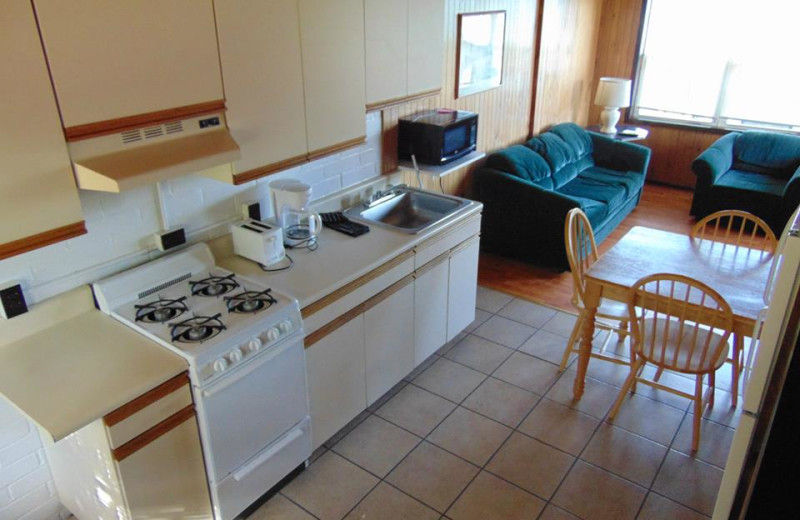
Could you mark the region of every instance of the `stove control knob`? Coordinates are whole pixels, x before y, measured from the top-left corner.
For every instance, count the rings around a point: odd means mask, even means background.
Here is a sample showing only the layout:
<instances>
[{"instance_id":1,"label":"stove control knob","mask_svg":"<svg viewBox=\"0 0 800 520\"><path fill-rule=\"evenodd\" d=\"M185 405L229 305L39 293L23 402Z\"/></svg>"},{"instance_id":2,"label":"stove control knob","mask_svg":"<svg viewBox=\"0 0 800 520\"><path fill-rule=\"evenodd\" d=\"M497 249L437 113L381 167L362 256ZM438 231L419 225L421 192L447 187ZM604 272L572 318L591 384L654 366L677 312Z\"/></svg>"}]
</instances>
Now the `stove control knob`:
<instances>
[{"instance_id":1,"label":"stove control knob","mask_svg":"<svg viewBox=\"0 0 800 520\"><path fill-rule=\"evenodd\" d=\"M213 363L213 368L214 372L218 373L222 373L223 372L227 369L228 365L228 363L226 359L222 358L217 358Z\"/></svg>"},{"instance_id":2,"label":"stove control knob","mask_svg":"<svg viewBox=\"0 0 800 520\"><path fill-rule=\"evenodd\" d=\"M248 348L251 352L255 353L256 352L261 348L262 344L261 340L257 337L253 337L248 343Z\"/></svg>"},{"instance_id":3,"label":"stove control knob","mask_svg":"<svg viewBox=\"0 0 800 520\"><path fill-rule=\"evenodd\" d=\"M281 333L284 334L288 333L292 330L293 326L291 321L287 320L283 320L278 326Z\"/></svg>"},{"instance_id":4,"label":"stove control knob","mask_svg":"<svg viewBox=\"0 0 800 520\"><path fill-rule=\"evenodd\" d=\"M271 327L267 332L267 337L268 341L272 342L277 340L280 335L280 334L279 330L275 327Z\"/></svg>"},{"instance_id":5,"label":"stove control knob","mask_svg":"<svg viewBox=\"0 0 800 520\"><path fill-rule=\"evenodd\" d=\"M238 348L234 348L229 352L228 357L232 365L233 364L237 363L242 360L243 356L242 350Z\"/></svg>"}]
</instances>

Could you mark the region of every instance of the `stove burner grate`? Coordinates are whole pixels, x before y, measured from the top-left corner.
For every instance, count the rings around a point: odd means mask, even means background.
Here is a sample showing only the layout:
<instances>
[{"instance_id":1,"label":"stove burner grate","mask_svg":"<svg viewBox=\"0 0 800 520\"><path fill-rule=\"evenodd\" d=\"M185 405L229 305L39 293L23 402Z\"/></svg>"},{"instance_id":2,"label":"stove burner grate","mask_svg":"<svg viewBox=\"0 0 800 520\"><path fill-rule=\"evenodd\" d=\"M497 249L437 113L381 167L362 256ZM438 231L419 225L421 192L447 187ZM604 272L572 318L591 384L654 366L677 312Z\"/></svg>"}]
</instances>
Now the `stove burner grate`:
<instances>
[{"instance_id":1,"label":"stove burner grate","mask_svg":"<svg viewBox=\"0 0 800 520\"><path fill-rule=\"evenodd\" d=\"M147 323L164 323L185 313L189 310L184 302L186 296L175 299L167 299L159 298L158 300L148 303L139 305L135 305L136 311L135 321L141 321Z\"/></svg>"},{"instance_id":2,"label":"stove burner grate","mask_svg":"<svg viewBox=\"0 0 800 520\"><path fill-rule=\"evenodd\" d=\"M216 297L226 294L240 286L235 279L235 273L225 276L215 276L211 275L208 277L199 281L189 281L191 288L191 294L194 296L209 297Z\"/></svg>"},{"instance_id":3,"label":"stove burner grate","mask_svg":"<svg viewBox=\"0 0 800 520\"><path fill-rule=\"evenodd\" d=\"M233 296L225 297L226 305L229 313L245 314L252 313L254 314L268 308L277 301L271 294L271 289L267 289L263 291L252 291L244 290L243 292Z\"/></svg>"},{"instance_id":4,"label":"stove burner grate","mask_svg":"<svg viewBox=\"0 0 800 520\"><path fill-rule=\"evenodd\" d=\"M191 343L198 343L214 337L227 328L220 319L221 313L211 316L196 316L177 323L171 324L171 340L174 342Z\"/></svg>"}]
</instances>

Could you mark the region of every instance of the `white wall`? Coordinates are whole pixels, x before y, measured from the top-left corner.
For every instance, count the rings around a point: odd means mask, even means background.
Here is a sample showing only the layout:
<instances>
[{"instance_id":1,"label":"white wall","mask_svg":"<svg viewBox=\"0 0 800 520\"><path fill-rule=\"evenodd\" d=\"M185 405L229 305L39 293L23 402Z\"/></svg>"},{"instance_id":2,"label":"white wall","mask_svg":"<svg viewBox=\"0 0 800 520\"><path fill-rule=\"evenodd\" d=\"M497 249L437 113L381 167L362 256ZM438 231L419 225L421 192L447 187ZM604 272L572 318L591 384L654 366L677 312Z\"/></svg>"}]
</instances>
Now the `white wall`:
<instances>
[{"instance_id":1,"label":"white wall","mask_svg":"<svg viewBox=\"0 0 800 520\"><path fill-rule=\"evenodd\" d=\"M365 144L241 186L231 186L206 178L192 175L118 194L82 191L80 195L88 234L0 262L0 283L14 279L21 281L29 305L141 263L158 254L152 241L152 234L162 228L162 221L169 227L184 226L190 241L204 240L227 233L229 223L240 218L240 203L259 199L265 212L270 213L268 182L289 176L312 185L312 197L316 199L380 174L380 145L381 121L379 111L367 115L367 140ZM37 430L27 419L0 398L0 520L23 518L27 520L60 518L64 513L57 500Z\"/></svg>"}]
</instances>

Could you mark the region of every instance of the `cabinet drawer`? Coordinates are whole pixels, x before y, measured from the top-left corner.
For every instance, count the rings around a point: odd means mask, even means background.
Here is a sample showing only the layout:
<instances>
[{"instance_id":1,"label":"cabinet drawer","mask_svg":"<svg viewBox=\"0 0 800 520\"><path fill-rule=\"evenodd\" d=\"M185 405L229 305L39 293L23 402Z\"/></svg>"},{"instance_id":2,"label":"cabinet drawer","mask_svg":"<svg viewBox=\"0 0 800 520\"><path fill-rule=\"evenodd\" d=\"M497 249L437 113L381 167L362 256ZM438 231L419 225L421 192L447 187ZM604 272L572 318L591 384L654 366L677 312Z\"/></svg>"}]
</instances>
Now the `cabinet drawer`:
<instances>
[{"instance_id":1,"label":"cabinet drawer","mask_svg":"<svg viewBox=\"0 0 800 520\"><path fill-rule=\"evenodd\" d=\"M117 448L181 410L193 403L189 382L188 375L184 372L105 416L104 421L108 428L112 449Z\"/></svg>"},{"instance_id":2,"label":"cabinet drawer","mask_svg":"<svg viewBox=\"0 0 800 520\"><path fill-rule=\"evenodd\" d=\"M478 214L452 226L453 227L424 241L416 247L416 251L414 268L418 269L446 251L451 249L480 232L480 215Z\"/></svg>"}]
</instances>

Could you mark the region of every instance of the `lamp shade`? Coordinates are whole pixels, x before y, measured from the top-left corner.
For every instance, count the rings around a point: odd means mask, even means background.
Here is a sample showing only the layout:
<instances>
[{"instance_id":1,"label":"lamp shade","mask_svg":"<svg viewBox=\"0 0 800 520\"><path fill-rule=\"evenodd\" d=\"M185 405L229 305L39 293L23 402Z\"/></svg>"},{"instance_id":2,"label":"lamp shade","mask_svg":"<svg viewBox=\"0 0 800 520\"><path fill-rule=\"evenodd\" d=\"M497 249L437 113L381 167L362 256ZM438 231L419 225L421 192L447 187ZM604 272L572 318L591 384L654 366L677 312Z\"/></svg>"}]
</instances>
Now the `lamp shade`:
<instances>
[{"instance_id":1,"label":"lamp shade","mask_svg":"<svg viewBox=\"0 0 800 520\"><path fill-rule=\"evenodd\" d=\"M600 79L594 103L596 105L606 107L626 107L630 106L630 102L631 80L622 78L602 77Z\"/></svg>"}]
</instances>

